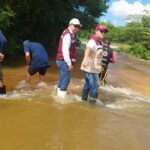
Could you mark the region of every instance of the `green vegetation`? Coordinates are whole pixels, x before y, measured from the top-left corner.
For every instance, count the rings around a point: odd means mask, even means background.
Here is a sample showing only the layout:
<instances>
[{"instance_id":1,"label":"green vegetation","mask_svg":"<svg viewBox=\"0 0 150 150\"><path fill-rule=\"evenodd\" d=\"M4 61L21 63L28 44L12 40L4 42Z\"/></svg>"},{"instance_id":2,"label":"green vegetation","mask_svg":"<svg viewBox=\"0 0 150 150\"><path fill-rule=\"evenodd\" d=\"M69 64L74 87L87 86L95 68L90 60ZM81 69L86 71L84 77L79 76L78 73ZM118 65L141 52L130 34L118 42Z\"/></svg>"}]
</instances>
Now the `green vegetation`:
<instances>
[{"instance_id":1,"label":"green vegetation","mask_svg":"<svg viewBox=\"0 0 150 150\"><path fill-rule=\"evenodd\" d=\"M5 7L0 9L0 28L5 29L6 29L12 25L13 24L11 18L12 20L15 16L14 10L13 12L12 10L7 4Z\"/></svg>"},{"instance_id":2,"label":"green vegetation","mask_svg":"<svg viewBox=\"0 0 150 150\"><path fill-rule=\"evenodd\" d=\"M119 38L118 42L125 43L129 44L129 47L123 48L125 47L121 47L121 51L122 49L123 51L131 54L135 56L143 59L150 60L150 25L150 16L143 15L141 16L138 15L134 16L129 16L130 23L129 23L124 27L120 27L120 33L118 33L118 38ZM112 40L113 42L113 34L112 36L108 35Z\"/></svg>"},{"instance_id":3,"label":"green vegetation","mask_svg":"<svg viewBox=\"0 0 150 150\"><path fill-rule=\"evenodd\" d=\"M106 38L109 38L111 42L119 47L116 51L120 51L128 53L140 58L148 60L150 60L150 16L146 15L135 15L133 16L129 16L127 19L128 22L126 26L114 26L113 24L109 23L100 22L99 24L102 24L106 26L109 30L109 31L106 36ZM85 30L81 31L81 35L82 39L86 39L89 38L89 33L94 32L94 29L91 30Z\"/></svg>"},{"instance_id":4,"label":"green vegetation","mask_svg":"<svg viewBox=\"0 0 150 150\"><path fill-rule=\"evenodd\" d=\"M59 2L56 0L36 0L38 1L30 0L14 0L10 1L6 0L0 0L0 28L6 36L8 40L8 45L9 45L7 53L8 58L12 57L16 58L20 57L23 53L22 48L22 44L23 40L28 39L32 41L37 41L42 43L48 50L49 54L56 53L57 46L60 35L63 29L68 26L69 20L74 17L79 18L83 26L83 27L78 34L81 40L87 40L91 35L94 31L95 26L99 23L97 21L99 17L101 17L108 7L106 4L109 0L80 0L76 1L72 0L59 0ZM111 43L121 43L118 50L129 53L141 58L150 60L150 16L146 15L136 15L127 17L128 25L124 26L117 27L110 23L100 23L106 25L109 30L107 36L111 41Z\"/></svg>"},{"instance_id":5,"label":"green vegetation","mask_svg":"<svg viewBox=\"0 0 150 150\"><path fill-rule=\"evenodd\" d=\"M119 48L116 50L128 53L140 58L148 60L150 60L150 16L146 15L136 15L134 16L129 16L127 19L129 23L128 22L126 26L114 26L113 24L109 23L100 22L100 24L102 24L106 26L109 30L109 31L106 35L106 37L110 39L111 43L118 46ZM83 30L81 36L83 39L87 39L89 36L89 32L91 32L90 30L86 31L87 30Z\"/></svg>"},{"instance_id":6,"label":"green vegetation","mask_svg":"<svg viewBox=\"0 0 150 150\"><path fill-rule=\"evenodd\" d=\"M89 29L95 26L99 17L103 15L106 11L108 7L106 4L109 0L80 0L76 1L72 0L34 0L0 0L0 28L6 36L8 40L8 45L9 45L7 53L7 57L20 57L21 54L23 54L22 48L22 44L23 40L28 39L32 41L37 41L42 43L48 50L50 54L56 51L57 46L60 35L64 28L68 26L68 21L74 17L79 18L82 24L84 29Z\"/></svg>"}]
</instances>

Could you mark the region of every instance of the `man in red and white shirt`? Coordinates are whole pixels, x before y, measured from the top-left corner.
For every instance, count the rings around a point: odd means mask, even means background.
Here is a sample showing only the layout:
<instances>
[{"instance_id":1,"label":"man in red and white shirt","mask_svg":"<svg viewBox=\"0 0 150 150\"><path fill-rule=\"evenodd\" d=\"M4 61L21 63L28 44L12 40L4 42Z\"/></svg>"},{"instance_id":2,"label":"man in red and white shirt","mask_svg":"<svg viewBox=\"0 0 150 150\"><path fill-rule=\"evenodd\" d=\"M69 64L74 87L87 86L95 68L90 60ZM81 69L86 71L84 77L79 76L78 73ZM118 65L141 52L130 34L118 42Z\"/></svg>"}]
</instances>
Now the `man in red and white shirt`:
<instances>
[{"instance_id":1,"label":"man in red and white shirt","mask_svg":"<svg viewBox=\"0 0 150 150\"><path fill-rule=\"evenodd\" d=\"M75 41L76 41L75 37L75 33L78 32L79 28L82 26L77 18L74 18L70 20L68 28L65 29L62 34L60 38L56 59L56 61L59 71L60 78L58 84L58 90L57 92L58 96L63 97L63 99L66 95L67 89L70 82L70 73L73 68L74 63L75 65L76 59L76 48Z\"/></svg>"}]
</instances>

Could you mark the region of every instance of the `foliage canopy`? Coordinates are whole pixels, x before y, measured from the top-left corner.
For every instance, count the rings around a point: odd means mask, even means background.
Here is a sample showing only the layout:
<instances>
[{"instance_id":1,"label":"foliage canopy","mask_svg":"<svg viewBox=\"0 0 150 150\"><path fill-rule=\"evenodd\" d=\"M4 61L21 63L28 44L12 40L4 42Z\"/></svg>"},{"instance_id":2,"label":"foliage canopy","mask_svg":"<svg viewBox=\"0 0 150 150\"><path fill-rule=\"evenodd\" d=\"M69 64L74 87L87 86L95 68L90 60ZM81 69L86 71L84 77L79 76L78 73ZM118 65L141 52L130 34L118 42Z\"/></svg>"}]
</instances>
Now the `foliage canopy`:
<instances>
[{"instance_id":1,"label":"foliage canopy","mask_svg":"<svg viewBox=\"0 0 150 150\"><path fill-rule=\"evenodd\" d=\"M8 39L9 43L9 49L12 50L7 52L12 55L16 55L16 53L22 46L22 41L25 39L33 40L34 41L38 41L42 43L50 49L54 48L55 50L60 35L63 29L68 26L69 20L74 17L79 18L83 26L83 28L87 29L93 27L97 22L97 18L103 15L106 11L108 7L106 4L109 0L52 0L1 0L0 3L1 10L0 11L0 24L3 24L0 28L4 29Z\"/></svg>"}]
</instances>

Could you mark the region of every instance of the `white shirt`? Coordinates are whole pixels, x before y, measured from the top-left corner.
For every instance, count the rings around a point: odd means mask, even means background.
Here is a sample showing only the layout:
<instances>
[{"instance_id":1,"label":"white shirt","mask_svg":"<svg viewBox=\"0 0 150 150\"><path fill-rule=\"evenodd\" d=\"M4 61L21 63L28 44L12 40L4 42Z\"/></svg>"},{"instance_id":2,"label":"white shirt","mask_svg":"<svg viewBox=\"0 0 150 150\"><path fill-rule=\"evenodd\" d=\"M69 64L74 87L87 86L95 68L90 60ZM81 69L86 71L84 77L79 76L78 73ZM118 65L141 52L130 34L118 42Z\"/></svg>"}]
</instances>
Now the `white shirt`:
<instances>
[{"instance_id":1,"label":"white shirt","mask_svg":"<svg viewBox=\"0 0 150 150\"><path fill-rule=\"evenodd\" d=\"M97 45L96 42L92 39L90 39L87 44L86 47L88 47L92 49L94 51L98 50L97 49Z\"/></svg>"},{"instance_id":2,"label":"white shirt","mask_svg":"<svg viewBox=\"0 0 150 150\"><path fill-rule=\"evenodd\" d=\"M81 70L91 73L97 73L99 74L101 70L101 63L103 55L102 56L103 52L102 47L101 45L97 45L96 42L92 39L90 39L86 46L87 47L91 49L90 53L88 57L88 61L89 65L85 67L84 65L83 67L83 61L81 65Z\"/></svg>"},{"instance_id":3,"label":"white shirt","mask_svg":"<svg viewBox=\"0 0 150 150\"><path fill-rule=\"evenodd\" d=\"M70 51L69 51L71 44L71 37L69 33L68 33L63 37L62 44L62 52L64 59L64 60L67 64L68 66L72 64L71 62L70 55ZM69 28L68 28L71 33L73 33L73 31Z\"/></svg>"}]
</instances>

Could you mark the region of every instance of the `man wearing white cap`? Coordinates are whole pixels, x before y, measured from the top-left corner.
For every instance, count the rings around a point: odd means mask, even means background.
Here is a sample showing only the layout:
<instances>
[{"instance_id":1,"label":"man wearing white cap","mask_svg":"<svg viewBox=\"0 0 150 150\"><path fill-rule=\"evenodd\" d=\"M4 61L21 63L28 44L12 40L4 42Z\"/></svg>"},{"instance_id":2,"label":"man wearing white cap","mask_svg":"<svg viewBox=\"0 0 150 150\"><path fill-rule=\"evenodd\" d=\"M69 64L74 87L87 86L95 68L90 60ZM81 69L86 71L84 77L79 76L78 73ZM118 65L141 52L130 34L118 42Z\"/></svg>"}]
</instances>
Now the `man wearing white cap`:
<instances>
[{"instance_id":1,"label":"man wearing white cap","mask_svg":"<svg viewBox=\"0 0 150 150\"><path fill-rule=\"evenodd\" d=\"M60 80L59 78L58 86L57 95L64 98L66 95L68 86L70 82L70 73L73 68L73 66L76 61L76 48L75 41L76 41L75 37L75 33L78 32L79 28L82 26L77 18L74 18L70 20L68 28L65 29L62 34L60 38L56 59L57 67L58 65Z\"/></svg>"}]
</instances>

